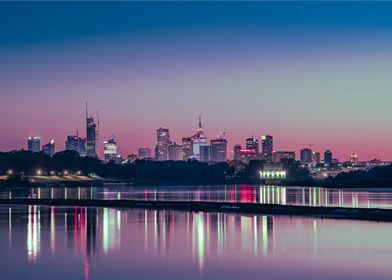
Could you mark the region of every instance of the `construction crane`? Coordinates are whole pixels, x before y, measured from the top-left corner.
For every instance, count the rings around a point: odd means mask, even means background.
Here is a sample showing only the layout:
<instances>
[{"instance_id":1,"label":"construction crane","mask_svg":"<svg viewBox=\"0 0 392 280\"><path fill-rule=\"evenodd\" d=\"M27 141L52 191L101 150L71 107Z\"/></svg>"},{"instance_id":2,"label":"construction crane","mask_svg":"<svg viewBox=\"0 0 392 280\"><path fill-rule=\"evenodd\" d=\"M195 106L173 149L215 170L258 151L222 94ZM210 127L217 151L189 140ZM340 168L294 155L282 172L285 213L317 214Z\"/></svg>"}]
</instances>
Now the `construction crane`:
<instances>
[{"instance_id":1,"label":"construction crane","mask_svg":"<svg viewBox=\"0 0 392 280\"><path fill-rule=\"evenodd\" d=\"M227 135L233 133L230 131L221 131L223 132L219 132L218 137L221 138L227 139Z\"/></svg>"}]
</instances>

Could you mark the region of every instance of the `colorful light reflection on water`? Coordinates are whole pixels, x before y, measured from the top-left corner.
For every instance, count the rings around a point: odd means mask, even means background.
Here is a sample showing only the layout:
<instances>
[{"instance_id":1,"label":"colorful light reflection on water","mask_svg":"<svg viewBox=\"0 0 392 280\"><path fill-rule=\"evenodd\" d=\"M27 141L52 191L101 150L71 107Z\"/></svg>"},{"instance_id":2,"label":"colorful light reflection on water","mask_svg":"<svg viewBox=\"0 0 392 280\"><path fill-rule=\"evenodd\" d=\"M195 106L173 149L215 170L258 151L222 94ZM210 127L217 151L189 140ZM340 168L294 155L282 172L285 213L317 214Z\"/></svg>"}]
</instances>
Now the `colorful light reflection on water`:
<instances>
[{"instance_id":1,"label":"colorful light reflection on water","mask_svg":"<svg viewBox=\"0 0 392 280\"><path fill-rule=\"evenodd\" d=\"M105 208L77 208L26 206L0 207L0 249L2 279L240 279L389 279L392 274L391 262L389 257L392 253L392 245L391 241L392 223L382 223L294 217L251 215L241 215L218 213L164 211L144 210L121 210Z\"/></svg>"}]
</instances>

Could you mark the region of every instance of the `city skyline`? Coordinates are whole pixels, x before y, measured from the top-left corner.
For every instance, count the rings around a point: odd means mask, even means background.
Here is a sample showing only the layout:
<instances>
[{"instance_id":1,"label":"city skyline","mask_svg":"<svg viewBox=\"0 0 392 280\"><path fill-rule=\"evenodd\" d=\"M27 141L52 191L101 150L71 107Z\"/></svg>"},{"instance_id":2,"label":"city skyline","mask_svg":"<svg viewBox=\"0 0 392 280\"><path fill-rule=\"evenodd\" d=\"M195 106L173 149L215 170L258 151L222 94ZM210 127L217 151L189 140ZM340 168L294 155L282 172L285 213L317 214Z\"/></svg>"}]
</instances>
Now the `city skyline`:
<instances>
[{"instance_id":1,"label":"city skyline","mask_svg":"<svg viewBox=\"0 0 392 280\"><path fill-rule=\"evenodd\" d=\"M392 3L288 3L284 5L277 3L167 3L163 4L135 3L123 3L115 6L108 3L91 3L88 7L80 3L54 3L26 4L0 3L0 25L11 27L0 31L0 91L5 101L1 103L2 135L0 150L7 151L26 147L26 139L32 131L41 136L43 144L55 139L57 150L63 150L66 136L75 134L77 129L84 138L84 100L88 98L91 111L100 113L100 155L102 156L102 142L115 133L120 155L136 153L140 147L154 147L156 128L165 127L170 129L171 138L178 143L195 133L195 117L200 111L203 115L206 135L210 140L223 131L230 131L228 138L229 152L236 143L245 146L245 140L253 134L260 142L261 135L274 135L274 150L295 151L298 156L303 143L316 143L315 149L323 154L328 149L340 160L348 160L351 152L357 152L361 160L381 159L391 161L392 155L389 102L391 98L392 86L389 81L392 64L392 41L389 35L392 30Z\"/></svg>"}]
</instances>

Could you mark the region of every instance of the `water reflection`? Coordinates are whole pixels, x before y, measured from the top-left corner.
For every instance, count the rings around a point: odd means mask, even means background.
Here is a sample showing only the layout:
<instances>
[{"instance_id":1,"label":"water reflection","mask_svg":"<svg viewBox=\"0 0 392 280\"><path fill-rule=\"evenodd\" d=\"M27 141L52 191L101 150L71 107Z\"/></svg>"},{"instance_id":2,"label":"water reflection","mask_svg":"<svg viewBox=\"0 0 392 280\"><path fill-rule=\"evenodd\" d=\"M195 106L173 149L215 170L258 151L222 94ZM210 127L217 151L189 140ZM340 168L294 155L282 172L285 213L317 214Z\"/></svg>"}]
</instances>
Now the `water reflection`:
<instances>
[{"instance_id":1,"label":"water reflection","mask_svg":"<svg viewBox=\"0 0 392 280\"><path fill-rule=\"evenodd\" d=\"M255 215L239 215L220 213L188 212L141 210L122 210L103 208L75 208L27 206L23 207L0 208L0 247L10 249L0 251L0 257L7 263L7 254L17 254L14 259L10 258L10 269L16 265L26 268L26 273L36 273L34 266L46 265L47 273L36 279L51 279L61 267L70 267L62 276L55 277L59 279L105 279L105 269L115 274L117 270L124 270L124 274L113 277L119 279L138 271L150 279L154 278L169 279L184 279L173 277L184 267L188 279L209 278L214 279L217 272L225 274L227 279L239 279L227 272L234 268L248 274L250 272L243 269L251 268L255 271L262 270L266 272L287 266L288 271L295 266L306 266L312 263L317 267L325 265L328 270L335 266L340 267L339 259L359 267L370 265L392 274L390 263L385 256L392 254L392 246L389 241L389 235L381 234L392 230L392 224L326 220ZM144 267L148 263L166 271L166 278ZM54 264L53 272L48 266L48 262ZM19 279L24 277L23 270L19 271ZM140 275L134 274L136 279L140 279ZM23 238L26 242L17 242ZM293 279L307 279L306 277Z\"/></svg>"},{"instance_id":2,"label":"water reflection","mask_svg":"<svg viewBox=\"0 0 392 280\"><path fill-rule=\"evenodd\" d=\"M235 202L292 205L321 206L355 207L372 208L392 208L392 192L387 190L381 191L329 189L314 187L292 187L270 186L235 185L227 185L223 186L191 186L169 187L124 187L106 188L98 187L76 188L12 188L0 191L0 198L20 198L24 197L35 198L70 199L123 199L146 200L172 200L205 201Z\"/></svg>"}]
</instances>

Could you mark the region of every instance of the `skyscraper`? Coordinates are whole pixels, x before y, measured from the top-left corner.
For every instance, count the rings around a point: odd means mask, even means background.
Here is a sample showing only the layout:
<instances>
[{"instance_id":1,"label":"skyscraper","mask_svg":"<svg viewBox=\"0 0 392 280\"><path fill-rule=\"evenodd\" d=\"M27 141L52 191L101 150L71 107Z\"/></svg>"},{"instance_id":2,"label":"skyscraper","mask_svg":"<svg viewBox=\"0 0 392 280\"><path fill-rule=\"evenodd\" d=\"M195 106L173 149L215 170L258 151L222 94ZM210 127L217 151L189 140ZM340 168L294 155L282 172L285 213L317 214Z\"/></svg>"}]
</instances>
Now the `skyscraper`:
<instances>
[{"instance_id":1,"label":"skyscraper","mask_svg":"<svg viewBox=\"0 0 392 280\"><path fill-rule=\"evenodd\" d=\"M200 148L200 159L199 157L200 162L211 162L211 145L207 145L209 144L205 145L201 145Z\"/></svg>"},{"instance_id":2,"label":"skyscraper","mask_svg":"<svg viewBox=\"0 0 392 280\"><path fill-rule=\"evenodd\" d=\"M175 142L171 142L168 149L169 149L169 160L178 161L182 161L184 157L183 152L183 146L175 144L177 143Z\"/></svg>"},{"instance_id":3,"label":"skyscraper","mask_svg":"<svg viewBox=\"0 0 392 280\"><path fill-rule=\"evenodd\" d=\"M192 157L193 153L193 142L191 137L184 137L186 138L182 138L183 154L184 158L183 158L185 161L190 159Z\"/></svg>"},{"instance_id":4,"label":"skyscraper","mask_svg":"<svg viewBox=\"0 0 392 280\"><path fill-rule=\"evenodd\" d=\"M113 136L112 139L108 140L103 142L104 146L104 161L107 162L116 161L117 155L117 143L114 138Z\"/></svg>"},{"instance_id":5,"label":"skyscraper","mask_svg":"<svg viewBox=\"0 0 392 280\"><path fill-rule=\"evenodd\" d=\"M139 148L138 151L138 158L141 159L149 159L153 158L151 156L151 150L152 149L144 147L146 148Z\"/></svg>"},{"instance_id":6,"label":"skyscraper","mask_svg":"<svg viewBox=\"0 0 392 280\"><path fill-rule=\"evenodd\" d=\"M259 143L257 139L252 136L252 137L246 139L246 149L250 150L254 150L257 156L259 153Z\"/></svg>"},{"instance_id":7,"label":"skyscraper","mask_svg":"<svg viewBox=\"0 0 392 280\"><path fill-rule=\"evenodd\" d=\"M241 149L242 149L241 145L237 144L234 147L234 160L236 161L240 161L241 159Z\"/></svg>"},{"instance_id":8,"label":"skyscraper","mask_svg":"<svg viewBox=\"0 0 392 280\"><path fill-rule=\"evenodd\" d=\"M40 136L32 136L28 137L28 150L34 152L39 152L41 149L41 140Z\"/></svg>"},{"instance_id":9,"label":"skyscraper","mask_svg":"<svg viewBox=\"0 0 392 280\"><path fill-rule=\"evenodd\" d=\"M273 146L273 137L269 135L265 135L261 137L262 145L262 157L265 161L270 162L272 162Z\"/></svg>"},{"instance_id":10,"label":"skyscraper","mask_svg":"<svg viewBox=\"0 0 392 280\"><path fill-rule=\"evenodd\" d=\"M94 120L94 117L90 116L89 118L88 114L87 103L86 101L86 155L90 157L98 157L96 146L97 144L97 126Z\"/></svg>"},{"instance_id":11,"label":"skyscraper","mask_svg":"<svg viewBox=\"0 0 392 280\"><path fill-rule=\"evenodd\" d=\"M77 151L81 157L86 155L86 140L85 138L81 138L76 135L69 135L71 136L67 136L67 140L65 142L65 150L68 150Z\"/></svg>"},{"instance_id":12,"label":"skyscraper","mask_svg":"<svg viewBox=\"0 0 392 280\"><path fill-rule=\"evenodd\" d=\"M311 164L313 159L312 158L312 150L309 148L303 148L305 149L301 149L300 154L300 162L304 164Z\"/></svg>"},{"instance_id":13,"label":"skyscraper","mask_svg":"<svg viewBox=\"0 0 392 280\"><path fill-rule=\"evenodd\" d=\"M169 129L164 128L160 127L157 131L157 142L155 159L159 161L165 161L169 159L169 152L168 148L170 143L170 140Z\"/></svg>"},{"instance_id":14,"label":"skyscraper","mask_svg":"<svg viewBox=\"0 0 392 280\"><path fill-rule=\"evenodd\" d=\"M53 139L50 142L42 146L42 149L43 153L44 153L49 156L53 156L55 153L55 143Z\"/></svg>"},{"instance_id":15,"label":"skyscraper","mask_svg":"<svg viewBox=\"0 0 392 280\"><path fill-rule=\"evenodd\" d=\"M332 164L333 160L333 156L331 151L330 150L326 150L328 151L325 151L324 156L324 163L328 165Z\"/></svg>"},{"instance_id":16,"label":"skyscraper","mask_svg":"<svg viewBox=\"0 0 392 280\"><path fill-rule=\"evenodd\" d=\"M226 162L227 160L227 141L225 138L221 137L220 138L212 139L211 142L211 161L214 162Z\"/></svg>"},{"instance_id":17,"label":"skyscraper","mask_svg":"<svg viewBox=\"0 0 392 280\"><path fill-rule=\"evenodd\" d=\"M204 134L203 127L202 129L201 115L199 115L199 122L196 134L193 137L192 135L193 147L193 158L200 160L200 147L203 146L209 146L207 139Z\"/></svg>"},{"instance_id":18,"label":"skyscraper","mask_svg":"<svg viewBox=\"0 0 392 280\"><path fill-rule=\"evenodd\" d=\"M312 161L314 164L318 164L322 161L321 160L320 152L312 152Z\"/></svg>"}]
</instances>

